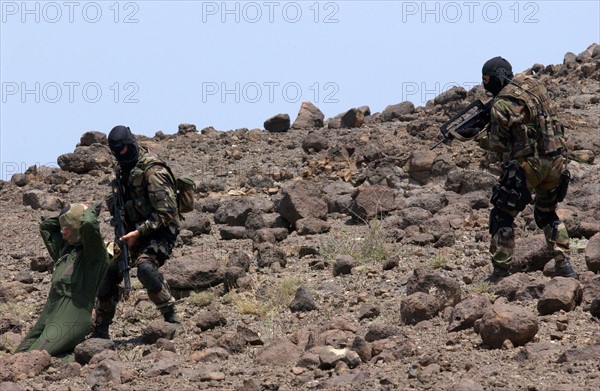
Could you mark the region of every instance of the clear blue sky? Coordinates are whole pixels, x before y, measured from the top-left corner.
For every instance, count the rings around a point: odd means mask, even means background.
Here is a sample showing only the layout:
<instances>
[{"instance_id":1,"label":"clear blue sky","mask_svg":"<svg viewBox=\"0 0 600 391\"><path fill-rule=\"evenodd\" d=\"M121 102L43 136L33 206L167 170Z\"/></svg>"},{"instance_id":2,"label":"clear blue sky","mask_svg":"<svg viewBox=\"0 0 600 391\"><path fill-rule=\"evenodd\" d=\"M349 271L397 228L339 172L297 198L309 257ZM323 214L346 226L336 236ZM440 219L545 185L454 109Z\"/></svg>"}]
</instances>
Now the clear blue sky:
<instances>
[{"instance_id":1,"label":"clear blue sky","mask_svg":"<svg viewBox=\"0 0 600 391\"><path fill-rule=\"evenodd\" d=\"M117 124L129 125L135 133L153 136L158 129L168 134L175 133L179 123L194 123L200 129L209 125L221 130L262 127L264 120L278 113L289 113L293 121L302 101L313 101L328 118L355 106L369 105L373 112L408 99L419 106L455 84L469 88L479 82L481 66L489 58L502 54L518 73L535 63L560 64L566 51L578 53L600 39L600 1L257 1L253 2L235 1L0 1L0 74L2 90L0 120L1 179L6 179L34 164L56 166L56 157L73 150L83 132L97 129L106 133Z\"/></svg>"}]
</instances>

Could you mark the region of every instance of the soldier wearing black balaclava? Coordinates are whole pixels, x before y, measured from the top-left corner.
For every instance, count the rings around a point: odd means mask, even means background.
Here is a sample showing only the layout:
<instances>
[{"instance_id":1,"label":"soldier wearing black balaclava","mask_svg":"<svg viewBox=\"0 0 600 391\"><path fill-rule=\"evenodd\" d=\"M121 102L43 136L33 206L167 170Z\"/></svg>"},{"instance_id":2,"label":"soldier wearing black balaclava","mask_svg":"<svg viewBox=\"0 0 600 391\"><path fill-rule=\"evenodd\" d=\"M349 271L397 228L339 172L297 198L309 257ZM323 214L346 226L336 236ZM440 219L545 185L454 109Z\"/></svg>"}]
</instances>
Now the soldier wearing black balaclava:
<instances>
[{"instance_id":1,"label":"soldier wearing black balaclava","mask_svg":"<svg viewBox=\"0 0 600 391\"><path fill-rule=\"evenodd\" d=\"M139 146L134 136L127 126L115 126L108 135L109 147L118 164L121 182L114 185L121 187L124 198L125 226L126 234L120 240L126 241L131 258L130 262L131 266L137 267L137 277L146 290L150 299L160 311L167 322L179 323L175 313L175 301L159 269L169 257L173 249L180 225L175 179L163 160L149 153L147 149ZM119 299L118 286L122 278L119 273L118 266L115 262L110 267L101 285L98 297L97 317L94 336L109 339L108 329L114 317L117 303ZM109 209L113 212L111 198L108 198Z\"/></svg>"},{"instance_id":2,"label":"soldier wearing black balaclava","mask_svg":"<svg viewBox=\"0 0 600 391\"><path fill-rule=\"evenodd\" d=\"M566 169L567 153L564 141L563 127L558 120L554 109L550 103L546 89L543 84L533 76L514 77L510 63L502 57L496 57L487 61L482 68L483 87L494 96L490 114L492 119L479 139L480 146L496 153L503 162L503 172L498 183L493 188L492 202L494 206L490 214L489 231L492 236L490 249L494 270L491 279L496 280L510 274L514 245L514 219L532 200L532 194L535 194L534 215L537 226L544 231L547 243L555 260L555 275L577 278L568 258L569 238L566 228L556 214L557 203L563 200L567 190L569 175Z\"/></svg>"}]
</instances>

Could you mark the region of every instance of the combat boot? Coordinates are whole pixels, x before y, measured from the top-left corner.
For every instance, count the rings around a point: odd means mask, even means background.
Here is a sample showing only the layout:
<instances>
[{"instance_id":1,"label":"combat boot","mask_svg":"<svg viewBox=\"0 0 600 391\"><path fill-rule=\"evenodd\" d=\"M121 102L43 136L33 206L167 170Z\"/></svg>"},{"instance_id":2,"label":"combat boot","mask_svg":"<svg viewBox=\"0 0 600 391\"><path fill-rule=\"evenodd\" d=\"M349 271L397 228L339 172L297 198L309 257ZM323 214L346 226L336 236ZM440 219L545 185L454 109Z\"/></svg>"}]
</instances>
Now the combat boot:
<instances>
[{"instance_id":1,"label":"combat boot","mask_svg":"<svg viewBox=\"0 0 600 391\"><path fill-rule=\"evenodd\" d=\"M577 274L572 267L572 266L569 259L565 257L561 260L557 260L555 263L555 272L556 276L566 277L571 278L578 278Z\"/></svg>"},{"instance_id":2,"label":"combat boot","mask_svg":"<svg viewBox=\"0 0 600 391\"><path fill-rule=\"evenodd\" d=\"M109 326L112 322L102 322L100 323L95 325L94 330L91 337L94 338L106 339L110 339L109 330Z\"/></svg>"},{"instance_id":3,"label":"combat boot","mask_svg":"<svg viewBox=\"0 0 600 391\"><path fill-rule=\"evenodd\" d=\"M169 323L178 324L180 324L180 321L175 312L175 308L174 304L171 304L165 308L162 314L163 314L164 320Z\"/></svg>"}]
</instances>

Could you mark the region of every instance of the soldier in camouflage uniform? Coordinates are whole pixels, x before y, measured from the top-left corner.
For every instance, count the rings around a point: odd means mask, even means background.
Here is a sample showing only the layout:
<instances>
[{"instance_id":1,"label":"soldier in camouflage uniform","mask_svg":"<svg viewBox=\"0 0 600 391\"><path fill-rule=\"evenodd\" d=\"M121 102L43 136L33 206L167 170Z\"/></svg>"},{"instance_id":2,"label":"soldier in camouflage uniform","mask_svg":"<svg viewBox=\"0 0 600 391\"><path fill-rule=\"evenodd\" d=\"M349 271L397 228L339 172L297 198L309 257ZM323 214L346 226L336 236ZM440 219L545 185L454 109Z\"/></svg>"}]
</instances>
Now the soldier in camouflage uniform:
<instances>
[{"instance_id":1,"label":"soldier in camouflage uniform","mask_svg":"<svg viewBox=\"0 0 600 391\"><path fill-rule=\"evenodd\" d=\"M85 339L92 323L92 311L100 283L108 267L109 256L100 232L95 210L82 204L73 204L63 210L59 216L48 218L40 224L40 232L50 255L55 262L55 267L51 281L51 286L47 301L38 320L17 348L16 352L23 352L35 350L47 350L51 355L60 357L65 361L72 361L74 347Z\"/></svg>"},{"instance_id":2,"label":"soldier in camouflage uniform","mask_svg":"<svg viewBox=\"0 0 600 391\"><path fill-rule=\"evenodd\" d=\"M125 216L125 234L120 240L126 241L130 254L130 264L137 269L137 277L147 291L148 297L160 311L167 322L179 323L175 313L175 301L159 269L170 256L180 229L180 220L177 204L176 181L166 163L139 145L128 127L116 126L110 132L108 138L109 146L119 165L121 172L122 183L116 184L123 189ZM111 264L102 283L98 296L97 316L94 337L109 338L108 328L114 317L119 296L118 286L122 279L118 269L118 263ZM109 207L112 212L111 196L108 200Z\"/></svg>"},{"instance_id":3,"label":"soldier in camouflage uniform","mask_svg":"<svg viewBox=\"0 0 600 391\"><path fill-rule=\"evenodd\" d=\"M569 238L566 227L559 219L556 213L557 204L565 197L570 173L566 169L567 153L563 137L563 129L548 98L548 94L543 84L532 76L513 78L512 68L509 62L499 56L484 63L482 71L484 88L493 94L494 98L491 110L491 120L479 139L480 147L497 153L503 163L503 172L498 184L494 186L492 200L493 208L490 214L489 229L492 236L490 249L494 271L490 279L496 280L509 274L514 247L513 220L532 201L531 194L535 192L534 215L537 226L544 231L545 237L555 259L555 275L577 278L568 258Z\"/></svg>"}]
</instances>

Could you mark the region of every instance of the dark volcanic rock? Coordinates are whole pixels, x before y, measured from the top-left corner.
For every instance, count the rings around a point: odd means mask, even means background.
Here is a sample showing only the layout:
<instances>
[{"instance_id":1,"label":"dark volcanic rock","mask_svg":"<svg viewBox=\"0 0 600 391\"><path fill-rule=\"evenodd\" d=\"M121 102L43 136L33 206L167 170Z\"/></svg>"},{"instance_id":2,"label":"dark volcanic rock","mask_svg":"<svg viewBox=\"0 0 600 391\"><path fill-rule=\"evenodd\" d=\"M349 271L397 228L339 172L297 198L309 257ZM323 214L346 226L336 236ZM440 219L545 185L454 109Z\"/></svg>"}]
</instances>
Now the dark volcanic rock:
<instances>
[{"instance_id":1,"label":"dark volcanic rock","mask_svg":"<svg viewBox=\"0 0 600 391\"><path fill-rule=\"evenodd\" d=\"M335 257L335 262L333 266L333 276L337 276L350 274L353 268L357 266L357 262L352 256L348 255L339 255Z\"/></svg>"},{"instance_id":2,"label":"dark volcanic rock","mask_svg":"<svg viewBox=\"0 0 600 391\"><path fill-rule=\"evenodd\" d=\"M290 127L290 118L288 114L279 114L267 119L264 123L264 127L267 131L274 132L286 132Z\"/></svg>"},{"instance_id":3,"label":"dark volcanic rock","mask_svg":"<svg viewBox=\"0 0 600 391\"><path fill-rule=\"evenodd\" d=\"M289 305L291 312L306 312L316 310L317 308L316 304L312 296L305 286L300 286L297 290L294 298Z\"/></svg>"},{"instance_id":4,"label":"dark volcanic rock","mask_svg":"<svg viewBox=\"0 0 600 391\"><path fill-rule=\"evenodd\" d=\"M193 290L215 286L223 282L224 266L211 254L207 252L199 252L177 258L170 259L161 270L167 282L171 288L185 290Z\"/></svg>"},{"instance_id":5,"label":"dark volcanic rock","mask_svg":"<svg viewBox=\"0 0 600 391\"><path fill-rule=\"evenodd\" d=\"M176 328L174 324L159 319L151 322L143 328L141 336L144 343L148 344L152 344L161 338L171 340L175 336Z\"/></svg>"},{"instance_id":6,"label":"dark volcanic rock","mask_svg":"<svg viewBox=\"0 0 600 391\"><path fill-rule=\"evenodd\" d=\"M206 311L201 313L200 313L196 319L196 326L200 328L203 331L209 330L221 326L226 326L227 322L226 318L220 312L216 311Z\"/></svg>"},{"instance_id":7,"label":"dark volcanic rock","mask_svg":"<svg viewBox=\"0 0 600 391\"><path fill-rule=\"evenodd\" d=\"M359 109L353 108L346 112L341 118L341 126L345 128L357 128L361 127L364 121L365 114Z\"/></svg>"},{"instance_id":8,"label":"dark volcanic rock","mask_svg":"<svg viewBox=\"0 0 600 391\"><path fill-rule=\"evenodd\" d=\"M290 187L283 189L281 197L275 200L275 210L291 224L295 224L297 220L308 217L312 217L322 219L326 219L327 209L327 204L320 198L318 190L312 185L306 182L299 182Z\"/></svg>"}]
</instances>

